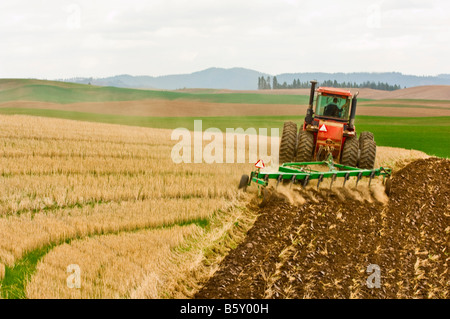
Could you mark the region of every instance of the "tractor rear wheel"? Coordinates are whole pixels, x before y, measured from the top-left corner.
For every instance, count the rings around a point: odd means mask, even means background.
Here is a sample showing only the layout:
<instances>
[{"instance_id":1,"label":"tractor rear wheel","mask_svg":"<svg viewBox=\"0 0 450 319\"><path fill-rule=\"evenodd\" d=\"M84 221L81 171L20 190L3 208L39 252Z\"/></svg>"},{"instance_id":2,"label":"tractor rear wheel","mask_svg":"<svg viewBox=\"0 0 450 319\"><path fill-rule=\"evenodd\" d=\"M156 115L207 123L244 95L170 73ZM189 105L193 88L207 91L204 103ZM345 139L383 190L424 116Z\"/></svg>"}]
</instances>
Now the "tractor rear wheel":
<instances>
[{"instance_id":1,"label":"tractor rear wheel","mask_svg":"<svg viewBox=\"0 0 450 319\"><path fill-rule=\"evenodd\" d=\"M362 148L362 143L365 139L369 139L374 140L374 136L372 132L364 131L360 133L359 139L360 149Z\"/></svg>"},{"instance_id":2,"label":"tractor rear wheel","mask_svg":"<svg viewBox=\"0 0 450 319\"><path fill-rule=\"evenodd\" d=\"M361 142L360 157L358 166L359 168L368 169L373 169L374 167L376 156L376 144L374 140L367 138L362 141Z\"/></svg>"},{"instance_id":3,"label":"tractor rear wheel","mask_svg":"<svg viewBox=\"0 0 450 319\"><path fill-rule=\"evenodd\" d=\"M301 130L299 133L298 138L297 154L296 159L297 162L308 162L312 160L314 149L314 135L310 132Z\"/></svg>"},{"instance_id":4,"label":"tractor rear wheel","mask_svg":"<svg viewBox=\"0 0 450 319\"><path fill-rule=\"evenodd\" d=\"M279 163L280 165L284 163L291 162L294 160L296 154L297 136L297 124L293 122L289 121L284 123L283 131L281 140L280 144L279 157Z\"/></svg>"},{"instance_id":5,"label":"tractor rear wheel","mask_svg":"<svg viewBox=\"0 0 450 319\"><path fill-rule=\"evenodd\" d=\"M342 153L341 162L342 165L356 167L358 159L359 144L358 139L355 135L354 137L347 137L347 138L344 144Z\"/></svg>"}]
</instances>

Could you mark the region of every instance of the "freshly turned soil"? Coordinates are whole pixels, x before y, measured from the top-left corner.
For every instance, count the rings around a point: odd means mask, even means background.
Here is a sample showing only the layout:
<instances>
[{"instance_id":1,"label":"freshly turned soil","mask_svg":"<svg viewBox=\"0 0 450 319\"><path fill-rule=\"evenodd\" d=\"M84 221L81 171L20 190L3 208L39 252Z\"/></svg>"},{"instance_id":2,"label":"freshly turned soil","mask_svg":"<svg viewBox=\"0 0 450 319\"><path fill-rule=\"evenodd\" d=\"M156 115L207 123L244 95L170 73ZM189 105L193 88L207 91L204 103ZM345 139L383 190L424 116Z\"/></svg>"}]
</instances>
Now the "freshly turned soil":
<instances>
[{"instance_id":1,"label":"freshly turned soil","mask_svg":"<svg viewBox=\"0 0 450 319\"><path fill-rule=\"evenodd\" d=\"M389 200L386 204L375 200L363 200L349 196L340 196L328 189L298 191L305 201L300 205L290 205L280 193L272 192L266 206L260 209L258 218L242 243L225 257L216 273L204 285L195 297L200 299L299 298L449 298L450 275L449 271L450 257L450 161L445 159L429 158L415 161L393 175ZM380 270L380 288L368 288L367 279L373 283L373 269L368 272L369 265L377 265Z\"/></svg>"}]
</instances>

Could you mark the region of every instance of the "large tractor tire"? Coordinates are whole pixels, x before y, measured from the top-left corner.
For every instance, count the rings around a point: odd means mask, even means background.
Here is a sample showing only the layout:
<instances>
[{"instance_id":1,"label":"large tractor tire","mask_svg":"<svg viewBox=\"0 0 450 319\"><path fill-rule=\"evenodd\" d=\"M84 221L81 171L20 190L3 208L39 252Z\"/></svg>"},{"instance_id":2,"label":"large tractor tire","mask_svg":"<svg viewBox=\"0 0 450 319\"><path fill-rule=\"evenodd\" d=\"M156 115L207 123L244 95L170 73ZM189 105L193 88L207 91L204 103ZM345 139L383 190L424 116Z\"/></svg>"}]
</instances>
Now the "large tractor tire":
<instances>
[{"instance_id":1,"label":"large tractor tire","mask_svg":"<svg viewBox=\"0 0 450 319\"><path fill-rule=\"evenodd\" d=\"M298 138L298 140L296 162L310 162L312 159L314 151L314 135L310 132L301 130L299 133Z\"/></svg>"},{"instance_id":2,"label":"large tractor tire","mask_svg":"<svg viewBox=\"0 0 450 319\"><path fill-rule=\"evenodd\" d=\"M374 140L367 138L362 141L361 142L360 157L358 166L359 168L368 169L373 169L374 167L376 156L376 144Z\"/></svg>"},{"instance_id":3,"label":"large tractor tire","mask_svg":"<svg viewBox=\"0 0 450 319\"><path fill-rule=\"evenodd\" d=\"M362 142L366 139L369 139L374 140L374 136L373 133L366 131L364 131L360 133L359 140L359 145L361 150L362 146Z\"/></svg>"},{"instance_id":4,"label":"large tractor tire","mask_svg":"<svg viewBox=\"0 0 450 319\"><path fill-rule=\"evenodd\" d=\"M354 137L347 137L347 138L344 144L342 153L341 162L342 165L356 167L358 161L359 143L358 139L355 135Z\"/></svg>"},{"instance_id":5,"label":"large tractor tire","mask_svg":"<svg viewBox=\"0 0 450 319\"><path fill-rule=\"evenodd\" d=\"M279 157L279 163L280 165L284 163L292 162L295 158L296 154L297 138L297 124L289 121L284 123L283 131L281 140L280 144Z\"/></svg>"}]
</instances>

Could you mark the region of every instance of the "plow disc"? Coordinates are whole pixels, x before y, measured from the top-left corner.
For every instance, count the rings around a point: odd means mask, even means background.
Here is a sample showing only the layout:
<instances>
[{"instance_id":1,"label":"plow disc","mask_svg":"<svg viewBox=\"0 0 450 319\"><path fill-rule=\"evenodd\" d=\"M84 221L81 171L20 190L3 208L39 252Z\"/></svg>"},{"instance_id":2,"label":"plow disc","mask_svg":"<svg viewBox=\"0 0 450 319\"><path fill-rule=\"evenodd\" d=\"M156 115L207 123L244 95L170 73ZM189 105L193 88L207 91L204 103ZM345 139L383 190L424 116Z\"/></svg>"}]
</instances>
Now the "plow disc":
<instances>
[{"instance_id":1,"label":"plow disc","mask_svg":"<svg viewBox=\"0 0 450 319\"><path fill-rule=\"evenodd\" d=\"M386 194L389 195L391 183L390 179L392 172L391 168L363 169L357 168L334 163L331 155L326 161L316 162L283 163L276 172L263 172L259 169L251 172L250 176L246 175L242 175L239 188L244 190L253 183L263 187L268 186L270 180L277 180L277 186L280 182L297 184L304 187L308 186L310 180L317 180L317 188L319 188L321 182L325 179L331 179L330 188L338 178L343 178L343 187L351 177L356 177L356 186L363 177L369 178L369 187L373 178L382 176ZM328 167L328 171L313 170L309 166L317 166Z\"/></svg>"}]
</instances>

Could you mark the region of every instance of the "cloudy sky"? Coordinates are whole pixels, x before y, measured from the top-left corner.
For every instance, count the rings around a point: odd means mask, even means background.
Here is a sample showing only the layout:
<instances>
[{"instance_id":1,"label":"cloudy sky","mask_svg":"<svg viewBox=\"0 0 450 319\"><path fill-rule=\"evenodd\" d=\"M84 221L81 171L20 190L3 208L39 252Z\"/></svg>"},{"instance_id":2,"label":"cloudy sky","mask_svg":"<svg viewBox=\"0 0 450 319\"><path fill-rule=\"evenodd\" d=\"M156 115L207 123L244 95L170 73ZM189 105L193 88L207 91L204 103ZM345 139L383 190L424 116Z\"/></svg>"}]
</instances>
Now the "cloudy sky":
<instances>
[{"instance_id":1,"label":"cloudy sky","mask_svg":"<svg viewBox=\"0 0 450 319\"><path fill-rule=\"evenodd\" d=\"M56 0L0 1L0 78L15 77L31 77L51 79L84 76L102 77L120 74L143 75L159 75L189 73L212 67L244 67L271 74L294 72L377 72L394 71L417 75L433 75L450 72L450 1L442 0L358 0L323 0L319 1L287 0L146 0L82 0L76 1Z\"/></svg>"}]
</instances>

